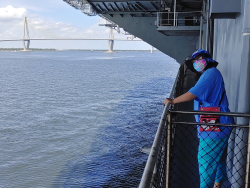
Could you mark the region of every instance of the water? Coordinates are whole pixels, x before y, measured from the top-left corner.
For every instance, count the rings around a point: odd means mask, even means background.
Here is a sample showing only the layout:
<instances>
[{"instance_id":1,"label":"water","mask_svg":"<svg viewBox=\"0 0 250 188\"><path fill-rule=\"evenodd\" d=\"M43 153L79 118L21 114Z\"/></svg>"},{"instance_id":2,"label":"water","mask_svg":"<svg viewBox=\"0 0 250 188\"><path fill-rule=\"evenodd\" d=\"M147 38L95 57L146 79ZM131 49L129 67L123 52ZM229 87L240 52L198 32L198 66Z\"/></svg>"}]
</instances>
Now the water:
<instances>
[{"instance_id":1,"label":"water","mask_svg":"<svg viewBox=\"0 0 250 188\"><path fill-rule=\"evenodd\" d=\"M148 156L140 151L140 147L147 147L152 144L160 119L163 109L162 101L169 93L178 69L179 65L167 56L159 52L152 54L148 52L121 52L112 54L97 52L65 51L55 52L0 52L0 152L0 187L17 187L21 188L36 187L137 187L139 182Z\"/></svg>"}]
</instances>

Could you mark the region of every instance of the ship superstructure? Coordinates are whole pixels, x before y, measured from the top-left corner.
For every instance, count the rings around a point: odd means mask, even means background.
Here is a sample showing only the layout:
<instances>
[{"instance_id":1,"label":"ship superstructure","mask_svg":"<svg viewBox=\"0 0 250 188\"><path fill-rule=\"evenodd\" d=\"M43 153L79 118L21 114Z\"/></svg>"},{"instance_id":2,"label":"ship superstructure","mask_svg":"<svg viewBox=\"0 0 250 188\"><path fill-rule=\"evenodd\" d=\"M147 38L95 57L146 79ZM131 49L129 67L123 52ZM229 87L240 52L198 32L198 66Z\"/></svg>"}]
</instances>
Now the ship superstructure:
<instances>
[{"instance_id":1,"label":"ship superstructure","mask_svg":"<svg viewBox=\"0 0 250 188\"><path fill-rule=\"evenodd\" d=\"M202 0L194 1L184 1L179 3L172 1L153 1L145 0L135 1L93 0L86 1L64 0L72 6L83 11L85 13L89 15L95 15L97 14L106 19L117 24L126 31L143 40L163 52L174 58L179 62L181 62L201 44L198 44L201 27L205 27L205 24L201 24L202 6ZM184 54L183 51L187 51Z\"/></svg>"},{"instance_id":2,"label":"ship superstructure","mask_svg":"<svg viewBox=\"0 0 250 188\"><path fill-rule=\"evenodd\" d=\"M64 0L65 2L91 16L98 15L118 25L126 31L143 40L169 56L177 60L180 64L198 48L202 48L210 52L215 60L219 63L218 68L223 75L229 103L230 110L234 112L249 113L250 109L250 28L250 0L158 0L141 0L135 1L113 0ZM248 177L246 170L249 169L249 159L247 163L247 156L249 155L248 128L244 129L238 129L236 128L231 136L232 141L231 146L232 150L230 154L232 163L230 168L231 176L231 186L235 188L247 187L246 181ZM183 65L182 71L185 78L179 79L183 86L192 87L191 74ZM235 118L236 123L242 125L248 125L248 118ZM162 187L166 186L171 187L171 183L165 183L157 185L157 187ZM192 105L185 106L178 108L192 109ZM145 181L148 186L150 181ZM193 143L198 143L194 139ZM151 151L151 155L156 153ZM191 140L189 145L193 144ZM166 115L162 116L166 119ZM174 181L178 181L176 177ZM196 185L196 183L190 185Z\"/></svg>"}]
</instances>

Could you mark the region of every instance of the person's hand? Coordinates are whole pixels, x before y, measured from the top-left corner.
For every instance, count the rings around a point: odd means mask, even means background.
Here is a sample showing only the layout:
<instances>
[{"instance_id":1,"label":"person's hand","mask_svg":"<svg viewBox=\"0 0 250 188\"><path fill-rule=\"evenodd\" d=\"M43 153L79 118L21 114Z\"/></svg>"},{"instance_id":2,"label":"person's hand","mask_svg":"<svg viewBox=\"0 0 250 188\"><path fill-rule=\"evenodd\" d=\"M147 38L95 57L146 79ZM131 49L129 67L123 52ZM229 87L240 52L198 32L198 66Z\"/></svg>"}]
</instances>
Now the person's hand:
<instances>
[{"instance_id":1,"label":"person's hand","mask_svg":"<svg viewBox=\"0 0 250 188\"><path fill-rule=\"evenodd\" d=\"M173 99L169 98L166 98L163 102L164 106L165 105L168 103L173 104Z\"/></svg>"}]
</instances>

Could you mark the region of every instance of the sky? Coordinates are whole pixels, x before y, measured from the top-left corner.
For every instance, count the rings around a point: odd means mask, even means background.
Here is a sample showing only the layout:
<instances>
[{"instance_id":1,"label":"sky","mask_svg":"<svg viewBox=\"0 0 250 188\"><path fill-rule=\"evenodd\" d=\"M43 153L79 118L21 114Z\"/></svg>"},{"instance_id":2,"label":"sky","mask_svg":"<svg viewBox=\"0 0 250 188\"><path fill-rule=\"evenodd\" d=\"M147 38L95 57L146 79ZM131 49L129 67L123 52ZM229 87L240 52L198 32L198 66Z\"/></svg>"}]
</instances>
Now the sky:
<instances>
[{"instance_id":1,"label":"sky","mask_svg":"<svg viewBox=\"0 0 250 188\"><path fill-rule=\"evenodd\" d=\"M0 39L13 39L22 38L24 17L28 18L30 37L33 38L44 38L53 36L58 37L65 37L70 38L74 37L85 38L108 38L108 28L97 25L102 19L98 16L88 16L79 10L77 10L66 3L62 0L44 0L40 1L28 0L2 0L0 3ZM63 40L57 41L45 41L31 41L30 48L44 48L51 49L49 48L62 49L108 49L108 41L78 40L64 41ZM150 50L151 46L144 42L140 41L131 41L129 42L115 41L114 46L114 50ZM0 43L0 48L22 48L22 41L5 41ZM118 34L115 30L115 38L123 38L125 39L130 36L123 35L123 30L121 30L121 34Z\"/></svg>"}]
</instances>

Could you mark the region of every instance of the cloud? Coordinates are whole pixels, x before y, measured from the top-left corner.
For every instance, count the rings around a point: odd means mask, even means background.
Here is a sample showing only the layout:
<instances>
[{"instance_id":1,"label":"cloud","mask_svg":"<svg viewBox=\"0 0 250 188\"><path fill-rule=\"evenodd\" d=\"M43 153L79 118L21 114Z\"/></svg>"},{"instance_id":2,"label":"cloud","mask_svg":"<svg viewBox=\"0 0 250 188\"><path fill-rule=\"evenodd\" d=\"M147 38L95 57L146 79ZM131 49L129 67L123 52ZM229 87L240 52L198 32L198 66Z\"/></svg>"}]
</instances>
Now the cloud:
<instances>
[{"instance_id":1,"label":"cloud","mask_svg":"<svg viewBox=\"0 0 250 188\"><path fill-rule=\"evenodd\" d=\"M42 19L38 17L29 17L28 20L28 25L31 39L34 35L34 38L38 37L38 36L42 38L54 38L52 37L59 38L107 38L108 36L108 31L106 27L99 27L97 23L85 30L79 27L77 27L70 23L58 22L49 21Z\"/></svg>"},{"instance_id":2,"label":"cloud","mask_svg":"<svg viewBox=\"0 0 250 188\"><path fill-rule=\"evenodd\" d=\"M72 38L103 38L107 39L109 31L107 27L101 26L97 23L98 17L88 17L79 11L75 10L62 0L45 0L41 1L21 0L8 0L3 1L0 0L0 40L5 39L21 39L23 36L23 20L26 15L29 24L29 30L30 38ZM127 35L119 34L119 36L115 30L114 33L115 38L127 38ZM46 42L52 44L57 43L54 41L38 41L39 45ZM0 46L6 44L11 46L13 42L0 42ZM82 44L82 41L73 41L76 43ZM31 41L31 45L35 44L37 41ZM95 42L103 42L101 41L92 41ZM66 11L67 15L64 15ZM92 25L93 23L97 24Z\"/></svg>"},{"instance_id":3,"label":"cloud","mask_svg":"<svg viewBox=\"0 0 250 188\"><path fill-rule=\"evenodd\" d=\"M13 6L9 5L3 8L0 8L0 21L5 21L18 20L23 19L24 15L28 12L27 11L26 9L22 7L18 8L14 8Z\"/></svg>"},{"instance_id":4,"label":"cloud","mask_svg":"<svg viewBox=\"0 0 250 188\"><path fill-rule=\"evenodd\" d=\"M68 32L72 32L71 33L77 32L77 28L71 27L67 27L69 28L62 27L64 28L60 28L62 29L60 30L66 32L64 31Z\"/></svg>"},{"instance_id":5,"label":"cloud","mask_svg":"<svg viewBox=\"0 0 250 188\"><path fill-rule=\"evenodd\" d=\"M80 27L78 27L70 23L66 23L61 21L57 22L42 18L37 14L31 14L27 9L22 7L16 8L10 5L0 9L0 21L1 29L2 33L0 33L0 39L4 40L11 39L21 39L23 36L23 19L26 15L28 24L30 38L36 39L61 38L89 38L94 39L98 38L107 39L108 37L109 30L107 27L101 26L97 23L91 26L84 30ZM117 40L117 38L127 38L127 36L120 34L120 35L114 30L114 36Z\"/></svg>"}]
</instances>

